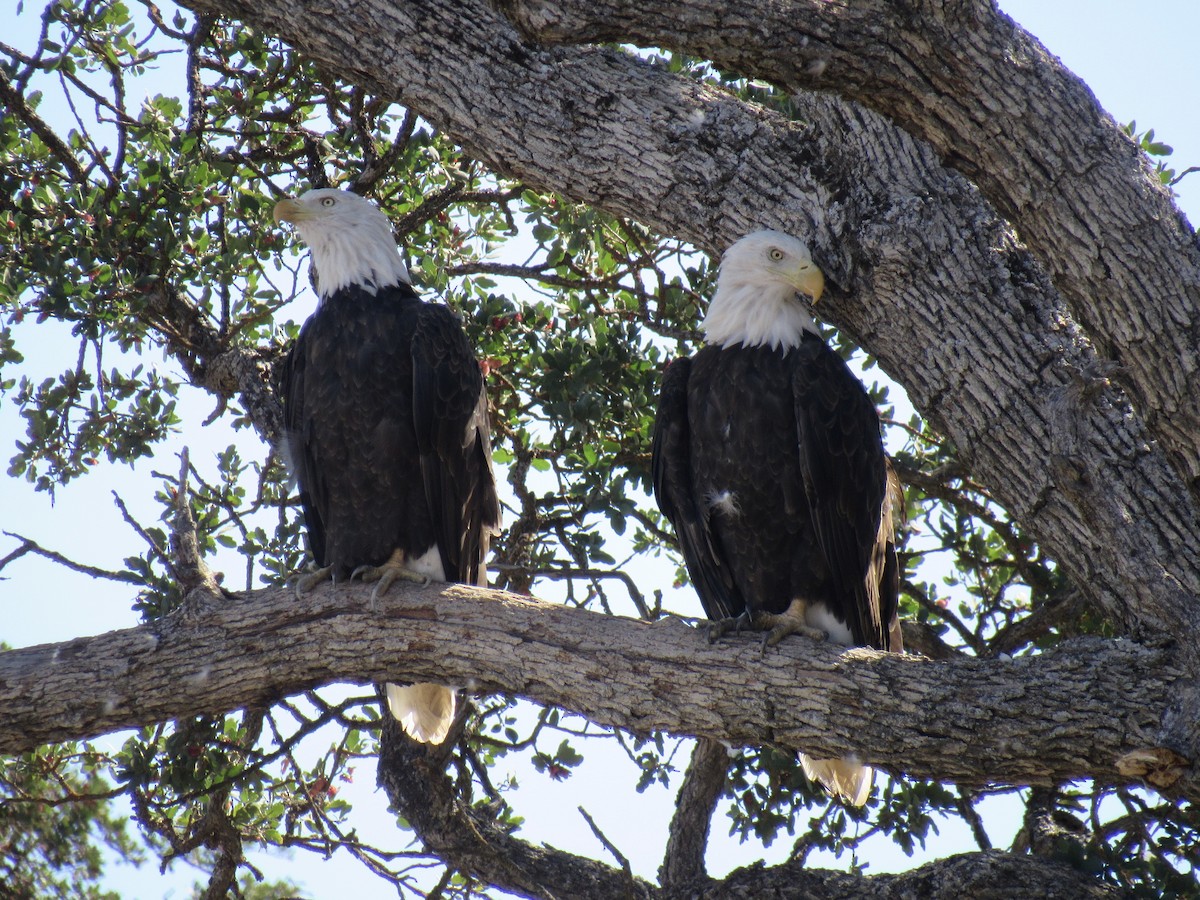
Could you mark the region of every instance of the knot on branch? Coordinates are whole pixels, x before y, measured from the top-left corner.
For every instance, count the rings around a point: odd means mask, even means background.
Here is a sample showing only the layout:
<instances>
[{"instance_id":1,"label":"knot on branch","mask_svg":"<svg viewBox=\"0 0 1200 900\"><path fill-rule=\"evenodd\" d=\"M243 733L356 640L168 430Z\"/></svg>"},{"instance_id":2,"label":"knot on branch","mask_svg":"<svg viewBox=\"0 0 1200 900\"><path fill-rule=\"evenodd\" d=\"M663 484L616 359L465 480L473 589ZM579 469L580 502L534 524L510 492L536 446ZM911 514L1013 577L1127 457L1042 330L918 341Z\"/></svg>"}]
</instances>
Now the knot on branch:
<instances>
[{"instance_id":1,"label":"knot on branch","mask_svg":"<svg viewBox=\"0 0 1200 900\"><path fill-rule=\"evenodd\" d=\"M268 443L275 445L282 430L282 407L272 388L272 360L269 355L252 353L234 346L214 355L205 362L199 374L197 385L218 396L218 406L205 424L224 412L227 400L234 395L239 397L251 422Z\"/></svg>"},{"instance_id":2,"label":"knot on branch","mask_svg":"<svg viewBox=\"0 0 1200 900\"><path fill-rule=\"evenodd\" d=\"M1070 381L1053 392L1047 404L1051 449L1052 468L1059 487L1068 493L1086 487L1090 482L1090 473L1081 461L1086 455L1081 447L1081 423L1102 394L1112 384L1110 378L1122 369L1119 364L1110 360L1099 360L1084 368L1066 367L1073 373Z\"/></svg>"},{"instance_id":3,"label":"knot on branch","mask_svg":"<svg viewBox=\"0 0 1200 900\"><path fill-rule=\"evenodd\" d=\"M171 559L170 564L185 599L185 605L194 599L202 603L207 598L223 596L224 592L220 585L221 576L212 572L202 559L196 524L188 497L187 477L189 468L188 449L184 448L180 455L181 469L175 496L175 510L170 539Z\"/></svg>"},{"instance_id":4,"label":"knot on branch","mask_svg":"<svg viewBox=\"0 0 1200 900\"><path fill-rule=\"evenodd\" d=\"M1132 778L1138 778L1158 789L1165 790L1174 787L1183 776L1190 763L1185 757L1165 747L1152 747L1133 751L1122 756L1116 762L1116 768L1122 775Z\"/></svg>"},{"instance_id":5,"label":"knot on branch","mask_svg":"<svg viewBox=\"0 0 1200 900\"><path fill-rule=\"evenodd\" d=\"M211 358L204 366L201 386L215 394L228 396L238 391L244 377L244 372L247 367L256 368L243 351L236 349L229 349Z\"/></svg>"},{"instance_id":6,"label":"knot on branch","mask_svg":"<svg viewBox=\"0 0 1200 900\"><path fill-rule=\"evenodd\" d=\"M549 43L581 39L589 23L561 8L561 4L528 0L492 0L493 7L511 23L526 40Z\"/></svg>"}]
</instances>

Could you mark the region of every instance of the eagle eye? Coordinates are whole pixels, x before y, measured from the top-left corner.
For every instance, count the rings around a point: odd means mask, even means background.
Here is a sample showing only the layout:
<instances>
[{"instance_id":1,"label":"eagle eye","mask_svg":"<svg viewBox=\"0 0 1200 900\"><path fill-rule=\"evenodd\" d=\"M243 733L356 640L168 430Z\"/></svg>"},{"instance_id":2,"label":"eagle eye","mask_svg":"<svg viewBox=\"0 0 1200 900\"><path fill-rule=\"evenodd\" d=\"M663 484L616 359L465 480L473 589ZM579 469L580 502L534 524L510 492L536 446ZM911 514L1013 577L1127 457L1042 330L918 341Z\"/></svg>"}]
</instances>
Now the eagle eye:
<instances>
[{"instance_id":1,"label":"eagle eye","mask_svg":"<svg viewBox=\"0 0 1200 900\"><path fill-rule=\"evenodd\" d=\"M781 261L784 257L784 252L778 248L771 248L769 252L769 258L773 261Z\"/></svg>"},{"instance_id":2,"label":"eagle eye","mask_svg":"<svg viewBox=\"0 0 1200 900\"><path fill-rule=\"evenodd\" d=\"M325 197L320 201L322 206L328 208L334 206L336 202L335 198L329 197Z\"/></svg>"}]
</instances>

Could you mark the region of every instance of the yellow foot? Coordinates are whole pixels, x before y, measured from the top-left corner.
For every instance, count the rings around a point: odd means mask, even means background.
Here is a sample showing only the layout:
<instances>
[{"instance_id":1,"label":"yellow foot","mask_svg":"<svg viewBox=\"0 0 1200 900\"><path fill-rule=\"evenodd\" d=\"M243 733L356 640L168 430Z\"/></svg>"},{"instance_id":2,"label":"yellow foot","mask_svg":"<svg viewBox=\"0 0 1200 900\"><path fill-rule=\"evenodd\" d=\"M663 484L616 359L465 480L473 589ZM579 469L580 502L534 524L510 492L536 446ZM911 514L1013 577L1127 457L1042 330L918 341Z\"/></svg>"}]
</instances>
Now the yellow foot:
<instances>
[{"instance_id":1,"label":"yellow foot","mask_svg":"<svg viewBox=\"0 0 1200 900\"><path fill-rule=\"evenodd\" d=\"M756 613L753 620L755 628L766 632L763 638L760 652L764 657L768 647L774 647L786 637L792 634L800 634L818 641L825 641L828 636L824 631L807 625L802 614L797 615L790 610L781 614Z\"/></svg>"},{"instance_id":2,"label":"yellow foot","mask_svg":"<svg viewBox=\"0 0 1200 900\"><path fill-rule=\"evenodd\" d=\"M378 599L398 580L407 581L422 585L427 585L432 581L429 577L408 568L392 559L378 567L365 565L357 568L351 573L351 579L357 579L367 582L378 582L371 596L370 607L373 612L376 608Z\"/></svg>"},{"instance_id":3,"label":"yellow foot","mask_svg":"<svg viewBox=\"0 0 1200 900\"><path fill-rule=\"evenodd\" d=\"M302 598L304 594L311 590L323 582L331 580L332 574L332 567L327 566L318 569L312 572L299 577L296 583L294 591L297 599Z\"/></svg>"},{"instance_id":4,"label":"yellow foot","mask_svg":"<svg viewBox=\"0 0 1200 900\"><path fill-rule=\"evenodd\" d=\"M720 638L731 631L736 634L740 633L743 628L751 627L752 620L748 610L739 616L726 618L709 622L707 629L707 639L710 644L714 643Z\"/></svg>"}]
</instances>

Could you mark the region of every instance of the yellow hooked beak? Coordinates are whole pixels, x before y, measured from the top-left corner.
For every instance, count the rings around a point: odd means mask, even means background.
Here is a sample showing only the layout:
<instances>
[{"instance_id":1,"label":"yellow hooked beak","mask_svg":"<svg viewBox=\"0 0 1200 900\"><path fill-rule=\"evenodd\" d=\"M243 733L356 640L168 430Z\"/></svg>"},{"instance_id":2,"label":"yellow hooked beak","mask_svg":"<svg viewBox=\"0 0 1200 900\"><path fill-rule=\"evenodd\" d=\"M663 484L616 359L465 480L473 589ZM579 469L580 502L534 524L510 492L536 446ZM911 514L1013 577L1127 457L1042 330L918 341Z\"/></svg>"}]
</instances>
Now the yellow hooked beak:
<instances>
[{"instance_id":1,"label":"yellow hooked beak","mask_svg":"<svg viewBox=\"0 0 1200 900\"><path fill-rule=\"evenodd\" d=\"M285 222L295 223L309 217L308 210L298 200L291 198L284 198L277 202L273 209L273 218L276 223Z\"/></svg>"},{"instance_id":2,"label":"yellow hooked beak","mask_svg":"<svg viewBox=\"0 0 1200 900\"><path fill-rule=\"evenodd\" d=\"M797 291L810 297L815 304L823 294L825 280L822 271L811 262L794 271L793 276L789 280Z\"/></svg>"}]
</instances>

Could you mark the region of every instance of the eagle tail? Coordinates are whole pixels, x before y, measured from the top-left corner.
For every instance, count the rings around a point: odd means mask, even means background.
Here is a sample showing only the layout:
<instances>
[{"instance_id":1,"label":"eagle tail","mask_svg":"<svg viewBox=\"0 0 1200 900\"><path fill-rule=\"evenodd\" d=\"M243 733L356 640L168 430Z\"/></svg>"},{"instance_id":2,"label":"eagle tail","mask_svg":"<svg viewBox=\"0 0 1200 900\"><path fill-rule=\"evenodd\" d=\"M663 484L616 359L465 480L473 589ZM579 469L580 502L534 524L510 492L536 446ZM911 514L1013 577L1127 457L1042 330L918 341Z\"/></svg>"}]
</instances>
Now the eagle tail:
<instances>
[{"instance_id":1,"label":"eagle tail","mask_svg":"<svg viewBox=\"0 0 1200 900\"><path fill-rule=\"evenodd\" d=\"M444 741L455 718L456 706L456 695L453 689L437 684L425 683L402 686L388 683L386 687L387 702L391 713L408 735L419 742L434 744L439 744Z\"/></svg>"},{"instance_id":2,"label":"eagle tail","mask_svg":"<svg viewBox=\"0 0 1200 900\"><path fill-rule=\"evenodd\" d=\"M831 759L817 760L800 753L799 760L806 775L810 780L823 786L829 793L856 807L863 807L869 796L873 781L873 769L858 762L856 758Z\"/></svg>"}]
</instances>

